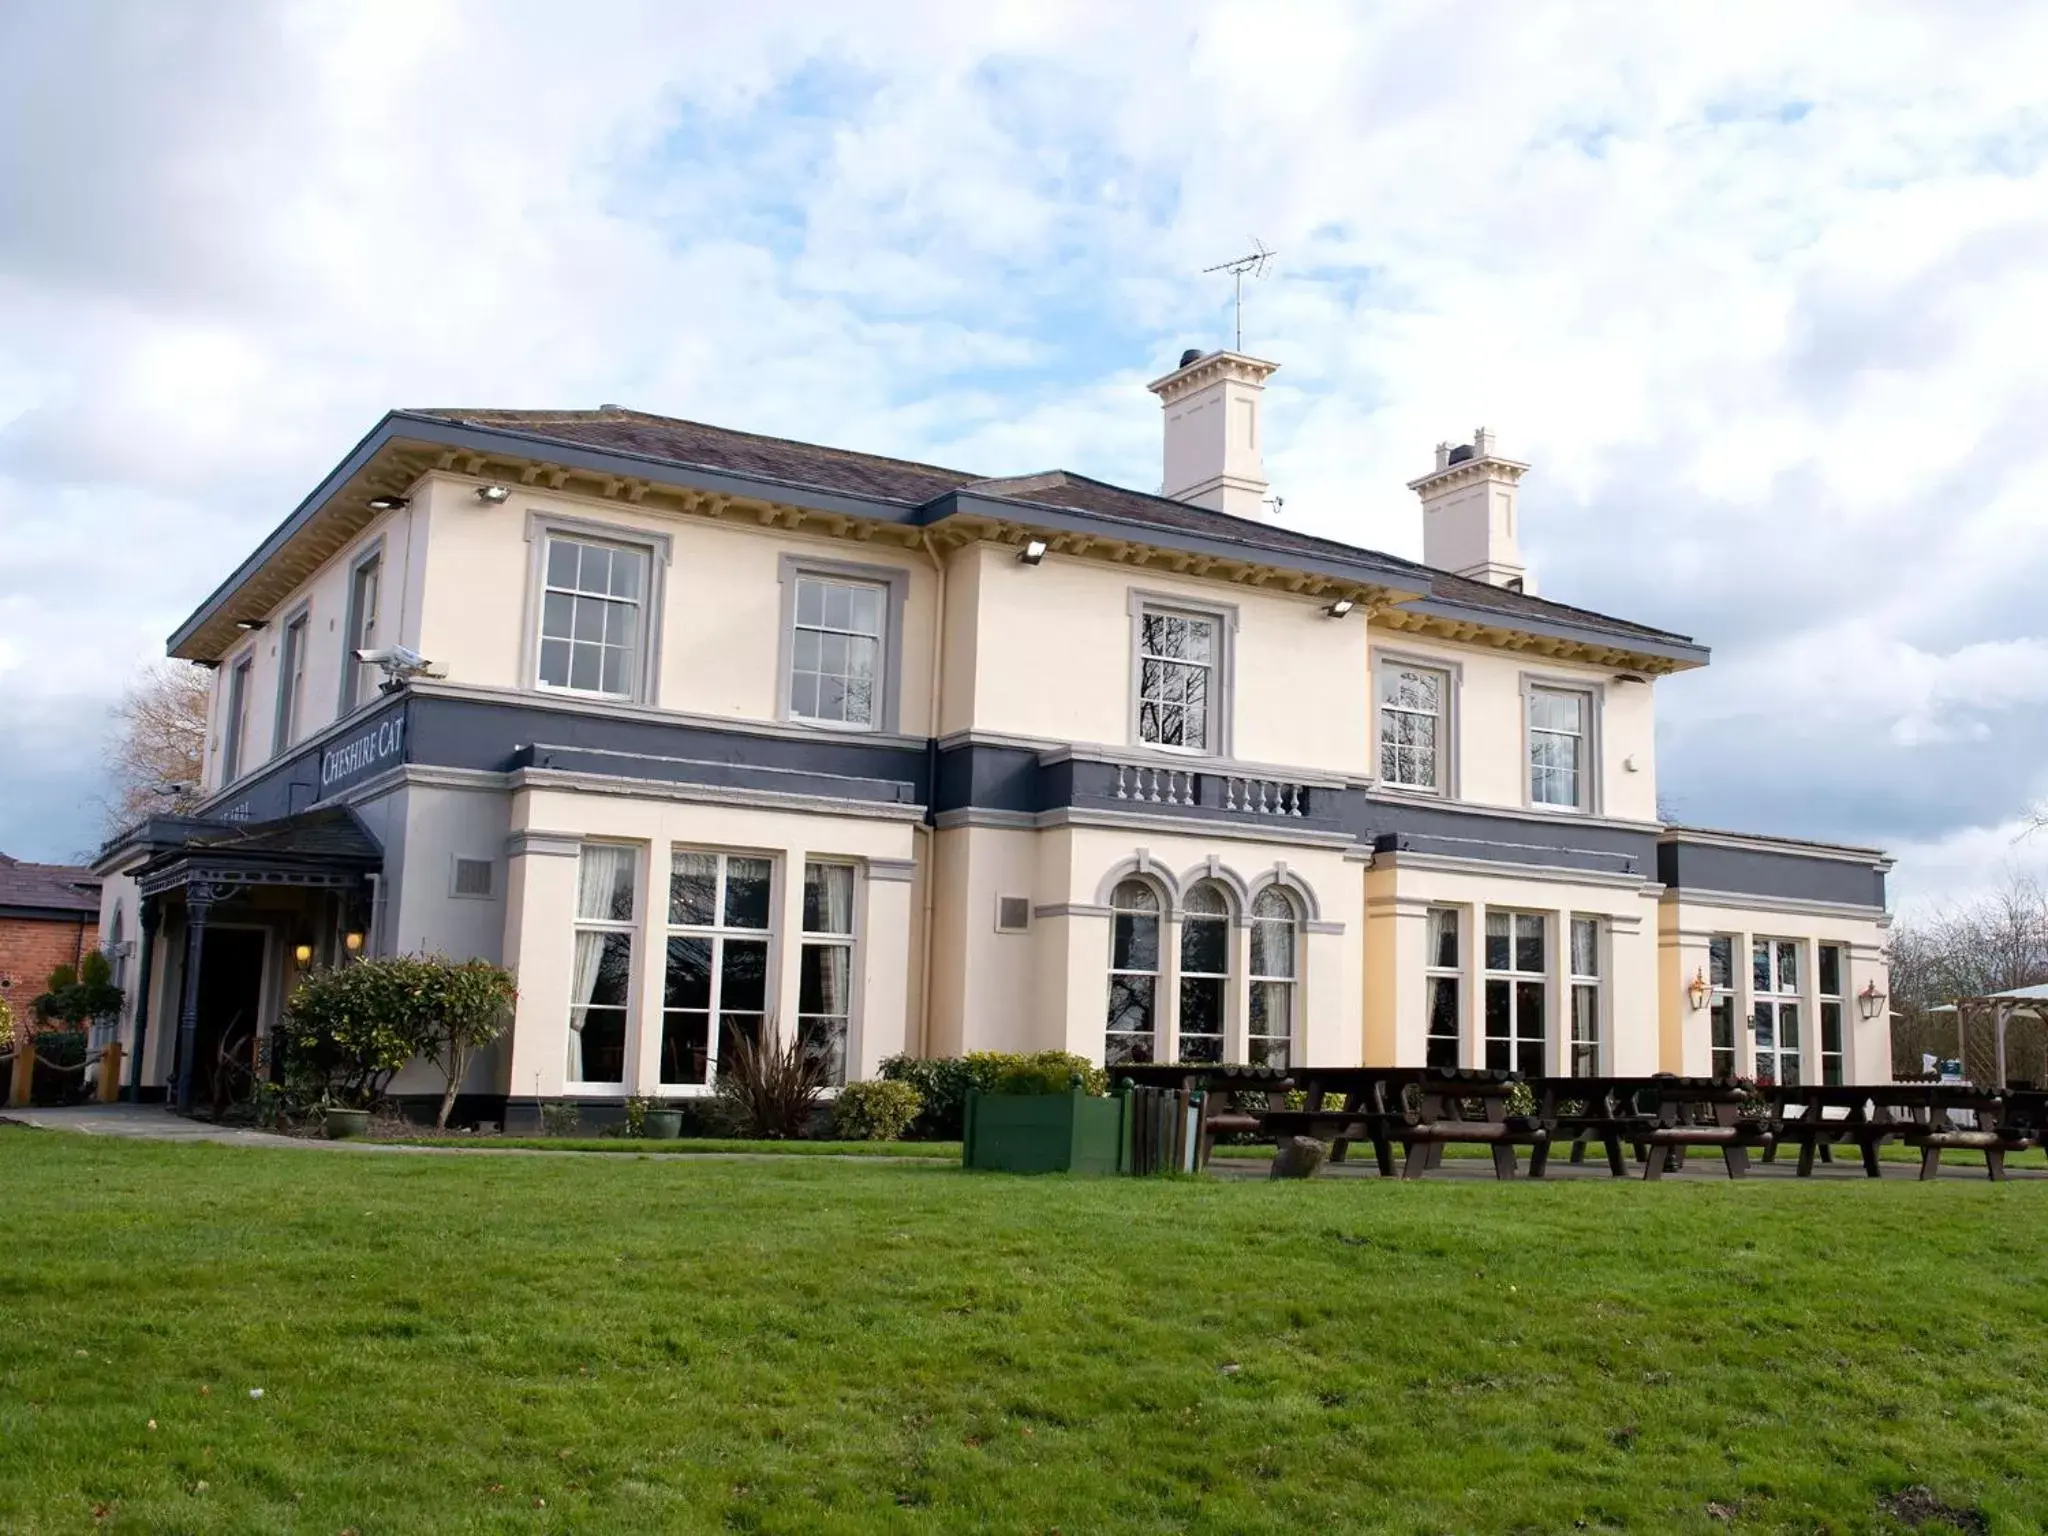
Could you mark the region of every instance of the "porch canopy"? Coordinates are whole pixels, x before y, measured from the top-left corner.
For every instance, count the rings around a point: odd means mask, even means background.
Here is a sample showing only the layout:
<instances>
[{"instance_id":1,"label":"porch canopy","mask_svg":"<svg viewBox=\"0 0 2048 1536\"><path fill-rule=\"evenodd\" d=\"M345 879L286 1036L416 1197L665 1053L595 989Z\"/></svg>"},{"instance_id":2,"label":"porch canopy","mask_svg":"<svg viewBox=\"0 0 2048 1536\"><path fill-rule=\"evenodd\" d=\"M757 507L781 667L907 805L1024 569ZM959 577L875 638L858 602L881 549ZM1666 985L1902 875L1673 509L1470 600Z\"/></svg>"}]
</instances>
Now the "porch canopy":
<instances>
[{"instance_id":1,"label":"porch canopy","mask_svg":"<svg viewBox=\"0 0 2048 1536\"><path fill-rule=\"evenodd\" d=\"M2036 1026L2048 1034L2048 984L2036 984L1959 1000L1928 1010L1932 1013L1952 1013L1956 1015L1958 1054L1966 1077L1977 1083L2002 1088L2012 1086L2008 1075L2010 1026L2016 1019ZM2028 1080L2039 1084L2048 1065L2048 1042L2030 1042Z\"/></svg>"},{"instance_id":2,"label":"porch canopy","mask_svg":"<svg viewBox=\"0 0 2048 1536\"><path fill-rule=\"evenodd\" d=\"M134 1071L139 1074L148 1019L152 938L168 906L183 906L184 940L173 1101L180 1110L190 1110L203 1064L196 1060L205 940L209 919L232 913L299 907L294 917L306 942L330 957L343 929L361 931L368 923L370 882L383 866L382 846L351 808L328 807L262 823L201 821L171 817L148 823L136 833L153 851L134 871L145 938L135 1029Z\"/></svg>"}]
</instances>

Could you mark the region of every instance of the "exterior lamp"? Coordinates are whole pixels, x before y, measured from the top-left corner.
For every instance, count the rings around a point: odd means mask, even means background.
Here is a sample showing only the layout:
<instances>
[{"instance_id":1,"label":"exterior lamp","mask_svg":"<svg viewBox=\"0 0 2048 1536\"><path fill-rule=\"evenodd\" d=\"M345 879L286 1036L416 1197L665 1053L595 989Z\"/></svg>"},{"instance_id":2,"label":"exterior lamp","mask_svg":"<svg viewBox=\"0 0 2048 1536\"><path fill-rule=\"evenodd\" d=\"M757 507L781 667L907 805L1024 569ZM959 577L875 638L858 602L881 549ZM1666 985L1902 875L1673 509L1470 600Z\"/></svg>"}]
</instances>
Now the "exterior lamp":
<instances>
[{"instance_id":1,"label":"exterior lamp","mask_svg":"<svg viewBox=\"0 0 2048 1536\"><path fill-rule=\"evenodd\" d=\"M1040 565L1048 552L1048 544L1046 540L1033 538L1027 541L1019 556L1021 563L1032 566Z\"/></svg>"},{"instance_id":2,"label":"exterior lamp","mask_svg":"<svg viewBox=\"0 0 2048 1536\"><path fill-rule=\"evenodd\" d=\"M390 511L400 509L409 505L409 498L386 494L370 497L366 504L372 511Z\"/></svg>"},{"instance_id":3,"label":"exterior lamp","mask_svg":"<svg viewBox=\"0 0 2048 1536\"><path fill-rule=\"evenodd\" d=\"M237 628L245 632L253 632L262 630L267 627L267 621L259 618L243 618L235 621Z\"/></svg>"},{"instance_id":4,"label":"exterior lamp","mask_svg":"<svg viewBox=\"0 0 2048 1536\"><path fill-rule=\"evenodd\" d=\"M1861 1017L1867 1021L1877 1018L1886 1001L1886 995L1878 991L1873 978L1857 996Z\"/></svg>"},{"instance_id":5,"label":"exterior lamp","mask_svg":"<svg viewBox=\"0 0 2048 1536\"><path fill-rule=\"evenodd\" d=\"M510 495L509 489L501 484L490 484L477 488L475 494L479 500L490 505L500 505L507 501Z\"/></svg>"},{"instance_id":6,"label":"exterior lamp","mask_svg":"<svg viewBox=\"0 0 2048 1536\"><path fill-rule=\"evenodd\" d=\"M344 945L347 951L352 954L359 953L363 947L364 941L364 934L359 930L349 930L344 937Z\"/></svg>"},{"instance_id":7,"label":"exterior lamp","mask_svg":"<svg viewBox=\"0 0 2048 1536\"><path fill-rule=\"evenodd\" d=\"M301 968L308 967L313 957L313 946L309 943L301 942L294 948L294 957L297 965Z\"/></svg>"},{"instance_id":8,"label":"exterior lamp","mask_svg":"<svg viewBox=\"0 0 2048 1536\"><path fill-rule=\"evenodd\" d=\"M1687 995L1692 1009L1697 1011L1705 1007L1710 989L1703 970L1696 970L1695 976L1687 986Z\"/></svg>"},{"instance_id":9,"label":"exterior lamp","mask_svg":"<svg viewBox=\"0 0 2048 1536\"><path fill-rule=\"evenodd\" d=\"M1355 600L1349 597L1342 597L1332 602L1325 610L1327 616L1334 619L1340 619L1348 615L1355 606Z\"/></svg>"}]
</instances>

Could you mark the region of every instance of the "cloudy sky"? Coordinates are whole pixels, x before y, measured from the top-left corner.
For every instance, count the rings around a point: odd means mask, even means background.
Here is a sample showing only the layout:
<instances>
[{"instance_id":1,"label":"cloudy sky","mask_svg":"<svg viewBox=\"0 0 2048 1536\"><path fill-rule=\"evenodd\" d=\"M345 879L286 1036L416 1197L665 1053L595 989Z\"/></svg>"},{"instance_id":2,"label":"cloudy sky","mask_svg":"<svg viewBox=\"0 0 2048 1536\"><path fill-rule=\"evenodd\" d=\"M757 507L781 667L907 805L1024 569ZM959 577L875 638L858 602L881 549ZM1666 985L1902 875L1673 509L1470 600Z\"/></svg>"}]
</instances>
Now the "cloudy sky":
<instances>
[{"instance_id":1,"label":"cloudy sky","mask_svg":"<svg viewBox=\"0 0 2048 1536\"><path fill-rule=\"evenodd\" d=\"M1660 687L1662 789L1683 820L1887 845L1903 903L1945 900L2048 856L2048 839L2014 841L2021 809L2048 791L2048 500L2048 6L2013 3L1765 3L1015 4L345 3L270 7L243 0L34 1L0 8L0 850L52 859L90 846L109 705L173 626L390 405L594 405L605 401L1003 474L1060 465L1146 488L1158 482L1158 406L1141 388L1184 347L1228 341L1227 287L1198 271L1263 238L1280 260L1247 297L1246 347L1283 363L1268 397L1268 469L1296 526L1419 555L1419 516L1402 483L1479 421L1536 468L1524 486L1524 546L1547 594L1697 635L1715 648L1713 667Z\"/></svg>"}]
</instances>

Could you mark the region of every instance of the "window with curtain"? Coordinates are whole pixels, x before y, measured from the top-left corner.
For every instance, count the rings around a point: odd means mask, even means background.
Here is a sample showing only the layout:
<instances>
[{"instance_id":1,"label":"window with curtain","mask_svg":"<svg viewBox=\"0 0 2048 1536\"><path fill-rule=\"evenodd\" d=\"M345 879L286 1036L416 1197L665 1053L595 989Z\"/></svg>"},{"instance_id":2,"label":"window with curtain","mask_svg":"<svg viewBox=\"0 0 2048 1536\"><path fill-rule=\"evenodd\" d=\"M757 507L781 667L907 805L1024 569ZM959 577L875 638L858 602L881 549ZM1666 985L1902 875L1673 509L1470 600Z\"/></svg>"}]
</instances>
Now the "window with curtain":
<instances>
[{"instance_id":1,"label":"window with curtain","mask_svg":"<svg viewBox=\"0 0 2048 1536\"><path fill-rule=\"evenodd\" d=\"M1446 784L1445 707L1450 694L1448 673L1436 670L1382 662L1380 673L1380 778L1385 784L1443 792Z\"/></svg>"},{"instance_id":2,"label":"window with curtain","mask_svg":"<svg viewBox=\"0 0 2048 1536\"><path fill-rule=\"evenodd\" d=\"M1121 881L1112 894L1112 939L1104 1054L1106 1066L1151 1062L1156 1055L1157 995L1161 956L1160 939L1161 901L1154 888L1140 879Z\"/></svg>"},{"instance_id":3,"label":"window with curtain","mask_svg":"<svg viewBox=\"0 0 2048 1536\"><path fill-rule=\"evenodd\" d=\"M1739 1064L1736 1042L1735 936L1717 934L1709 939L1710 1026L1710 1058L1712 1075L1732 1078L1738 1074Z\"/></svg>"},{"instance_id":4,"label":"window with curtain","mask_svg":"<svg viewBox=\"0 0 2048 1536\"><path fill-rule=\"evenodd\" d=\"M302 612L287 625L281 641L279 673L279 694L272 755L279 755L291 746L299 735L304 687L305 652L310 620L310 612Z\"/></svg>"},{"instance_id":5,"label":"window with curtain","mask_svg":"<svg viewBox=\"0 0 2048 1536\"><path fill-rule=\"evenodd\" d=\"M1486 914L1484 1003L1487 1068L1495 1070L1513 1070L1531 1078L1544 1074L1548 936L1546 915L1489 910Z\"/></svg>"},{"instance_id":6,"label":"window with curtain","mask_svg":"<svg viewBox=\"0 0 2048 1536\"><path fill-rule=\"evenodd\" d=\"M354 569L351 579L342 661L343 690L342 705L345 714L375 695L377 669L360 662L355 654L358 649L375 649L379 645L380 621L381 558L381 553L365 560Z\"/></svg>"},{"instance_id":7,"label":"window with curtain","mask_svg":"<svg viewBox=\"0 0 2048 1536\"><path fill-rule=\"evenodd\" d=\"M1285 1069L1291 1066L1295 1021L1299 920L1294 901L1280 887L1268 886L1253 902L1251 917L1250 991L1248 1033L1248 1057L1252 1064Z\"/></svg>"},{"instance_id":8,"label":"window with curtain","mask_svg":"<svg viewBox=\"0 0 2048 1536\"><path fill-rule=\"evenodd\" d=\"M798 1032L805 1050L825 1062L832 1085L844 1084L853 981L854 907L855 873L851 865L807 861L803 897L803 931L799 986Z\"/></svg>"},{"instance_id":9,"label":"window with curtain","mask_svg":"<svg viewBox=\"0 0 2048 1536\"><path fill-rule=\"evenodd\" d=\"M1599 923L1595 917L1575 916L1571 919L1569 953L1571 980L1571 1037L1570 1076L1593 1076L1599 1073L1601 1002Z\"/></svg>"},{"instance_id":10,"label":"window with curtain","mask_svg":"<svg viewBox=\"0 0 2048 1536\"><path fill-rule=\"evenodd\" d=\"M629 700L639 691L641 672L643 621L648 556L646 551L552 534L547 539L540 624L537 683L541 687Z\"/></svg>"},{"instance_id":11,"label":"window with curtain","mask_svg":"<svg viewBox=\"0 0 2048 1536\"><path fill-rule=\"evenodd\" d=\"M1828 1085L1839 1085L1845 1082L1845 1066L1843 996L1843 959L1841 946L1821 944L1817 951L1817 982L1823 1082Z\"/></svg>"},{"instance_id":12,"label":"window with curtain","mask_svg":"<svg viewBox=\"0 0 2048 1536\"><path fill-rule=\"evenodd\" d=\"M1436 1070L1455 1070L1461 1065L1461 997L1462 969L1459 910L1453 908L1430 908L1427 912L1427 950L1425 965L1427 1021L1426 1066Z\"/></svg>"},{"instance_id":13,"label":"window with curtain","mask_svg":"<svg viewBox=\"0 0 2048 1536\"><path fill-rule=\"evenodd\" d=\"M773 922L773 862L769 858L676 848L672 850L660 1079L663 1085L700 1085L712 1082L740 1039L760 1040L767 1014L769 961Z\"/></svg>"},{"instance_id":14,"label":"window with curtain","mask_svg":"<svg viewBox=\"0 0 2048 1536\"><path fill-rule=\"evenodd\" d=\"M1181 925L1178 1028L1179 1046L1177 1059L1185 1062L1216 1063L1223 1061L1227 1002L1229 990L1230 906L1222 890L1211 881L1192 886L1183 905Z\"/></svg>"},{"instance_id":15,"label":"window with curtain","mask_svg":"<svg viewBox=\"0 0 2048 1536\"><path fill-rule=\"evenodd\" d=\"M579 858L574 960L567 1072L571 1082L612 1085L625 1082L634 936L636 924L636 850L618 845L585 844Z\"/></svg>"},{"instance_id":16,"label":"window with curtain","mask_svg":"<svg viewBox=\"0 0 2048 1536\"><path fill-rule=\"evenodd\" d=\"M1583 809L1590 808L1587 740L1592 698L1584 692L1531 686L1527 693L1530 800L1534 805Z\"/></svg>"}]
</instances>

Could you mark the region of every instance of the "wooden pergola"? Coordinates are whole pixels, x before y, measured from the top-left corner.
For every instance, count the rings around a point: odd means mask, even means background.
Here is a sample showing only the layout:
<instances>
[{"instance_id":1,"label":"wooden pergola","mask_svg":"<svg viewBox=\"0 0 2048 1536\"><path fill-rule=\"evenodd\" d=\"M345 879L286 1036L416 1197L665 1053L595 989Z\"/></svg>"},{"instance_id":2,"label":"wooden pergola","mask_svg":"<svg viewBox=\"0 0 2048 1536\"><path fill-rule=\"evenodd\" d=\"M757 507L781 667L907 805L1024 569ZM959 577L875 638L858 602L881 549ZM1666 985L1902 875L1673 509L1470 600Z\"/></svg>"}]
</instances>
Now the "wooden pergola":
<instances>
[{"instance_id":1,"label":"wooden pergola","mask_svg":"<svg viewBox=\"0 0 2048 1536\"><path fill-rule=\"evenodd\" d=\"M2008 1072L2008 1047L2010 1027L2015 1020L2029 1021L2048 1029L2048 984L2040 984L1959 1000L1929 1011L1937 1013L1952 1012L1956 1015L1958 1056L1966 1076L1978 1085L2001 1088L2010 1087Z\"/></svg>"}]
</instances>

